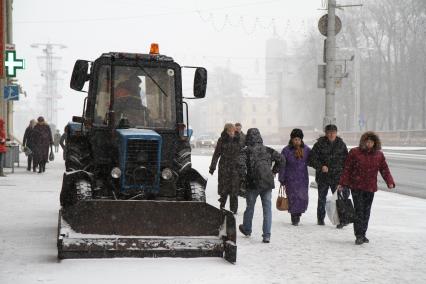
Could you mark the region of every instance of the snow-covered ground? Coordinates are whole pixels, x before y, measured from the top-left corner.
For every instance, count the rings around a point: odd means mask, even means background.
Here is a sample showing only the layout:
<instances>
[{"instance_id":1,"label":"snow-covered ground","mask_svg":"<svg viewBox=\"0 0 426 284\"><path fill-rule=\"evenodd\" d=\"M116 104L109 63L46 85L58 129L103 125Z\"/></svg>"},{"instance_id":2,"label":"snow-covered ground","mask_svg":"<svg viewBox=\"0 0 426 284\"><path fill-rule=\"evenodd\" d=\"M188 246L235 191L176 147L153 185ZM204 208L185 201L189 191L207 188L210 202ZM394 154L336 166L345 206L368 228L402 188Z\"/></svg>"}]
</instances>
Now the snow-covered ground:
<instances>
[{"instance_id":1,"label":"snow-covered ground","mask_svg":"<svg viewBox=\"0 0 426 284\"><path fill-rule=\"evenodd\" d=\"M256 208L252 238L247 238L238 233L238 262L233 265L220 258L177 259L173 258L145 259L85 259L56 261L56 235L63 162L58 160L48 164L46 174L27 173L24 168L17 169L6 178L0 178L0 284L37 283L230 283L421 283L426 283L426 200L379 191L375 196L368 234L371 243L355 247L352 225L338 231L329 222L323 227L316 225L316 189L310 189L310 204L307 212L302 217L300 227L291 226L288 213L273 210L272 238L270 244L262 244L261 239L261 227L262 219L259 200ZM217 176L209 177L208 188L208 202L217 206ZM193 157L193 165L206 176L210 160L208 156ZM245 203L245 199L240 199L240 206L237 218L237 224L241 223ZM273 201L277 198L275 190Z\"/></svg>"}]
</instances>

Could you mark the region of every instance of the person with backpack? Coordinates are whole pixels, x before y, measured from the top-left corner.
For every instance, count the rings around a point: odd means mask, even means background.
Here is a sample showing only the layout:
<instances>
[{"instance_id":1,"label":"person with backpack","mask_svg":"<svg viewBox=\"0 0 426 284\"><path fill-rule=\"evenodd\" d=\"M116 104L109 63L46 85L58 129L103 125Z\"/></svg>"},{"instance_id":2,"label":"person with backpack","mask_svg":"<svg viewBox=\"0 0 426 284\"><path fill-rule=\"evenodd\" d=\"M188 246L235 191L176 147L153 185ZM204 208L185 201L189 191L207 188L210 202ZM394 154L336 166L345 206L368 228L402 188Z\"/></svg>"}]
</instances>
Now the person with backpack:
<instances>
[{"instance_id":1,"label":"person with backpack","mask_svg":"<svg viewBox=\"0 0 426 284\"><path fill-rule=\"evenodd\" d=\"M240 160L240 174L246 185L246 209L243 218L243 224L238 225L240 232L246 236L250 236L252 231L252 222L256 200L260 195L263 211L263 243L270 243L271 232L272 216L271 201L272 189L275 188L274 179L275 174L278 173L279 169L283 162L279 153L271 148L267 147L263 145L263 140L259 131L257 128L251 128L247 130L246 139L246 147L241 151Z\"/></svg>"},{"instance_id":2,"label":"person with backpack","mask_svg":"<svg viewBox=\"0 0 426 284\"><path fill-rule=\"evenodd\" d=\"M304 144L303 139L304 135L302 130L297 128L292 130L290 137L291 138L287 146L282 150L281 155L286 161L285 165L282 165L279 172L279 181L284 188L288 198L289 204L289 208L288 210L291 215L291 219L292 225L296 226L299 224L301 215L307 210L309 198L308 195L309 184L308 165L309 157L311 149L306 145Z\"/></svg>"},{"instance_id":3,"label":"person with backpack","mask_svg":"<svg viewBox=\"0 0 426 284\"><path fill-rule=\"evenodd\" d=\"M343 140L337 136L337 126L333 124L330 124L325 127L325 135L319 138L313 147L310 155L309 162L310 166L316 169L316 180L318 187L317 223L319 225L325 225L324 220L326 214L325 207L327 194L330 187L332 194L336 191L337 187L344 165L348 152L347 147ZM346 224L340 223L336 228L342 228Z\"/></svg>"},{"instance_id":4,"label":"person with backpack","mask_svg":"<svg viewBox=\"0 0 426 284\"><path fill-rule=\"evenodd\" d=\"M218 190L218 191L221 210L225 207L228 196L230 200L230 211L234 214L236 214L238 209L238 192L240 187L240 183L237 166L239 158L240 148L239 136L236 133L235 126L231 123L226 123L220 138L218 139L208 172L213 176L218 160L219 160Z\"/></svg>"}]
</instances>

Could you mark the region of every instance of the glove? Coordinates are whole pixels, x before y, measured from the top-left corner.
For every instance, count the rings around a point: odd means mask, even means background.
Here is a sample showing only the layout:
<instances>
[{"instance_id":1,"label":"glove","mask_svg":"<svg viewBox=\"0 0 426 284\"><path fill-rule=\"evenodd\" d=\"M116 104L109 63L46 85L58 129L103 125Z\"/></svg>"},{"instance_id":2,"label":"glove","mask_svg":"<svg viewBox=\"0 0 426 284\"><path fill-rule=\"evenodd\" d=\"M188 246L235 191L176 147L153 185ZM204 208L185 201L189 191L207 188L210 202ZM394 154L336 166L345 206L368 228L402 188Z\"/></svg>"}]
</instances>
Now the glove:
<instances>
[{"instance_id":1,"label":"glove","mask_svg":"<svg viewBox=\"0 0 426 284\"><path fill-rule=\"evenodd\" d=\"M215 170L214 168L210 168L209 171L210 174L213 175Z\"/></svg>"}]
</instances>

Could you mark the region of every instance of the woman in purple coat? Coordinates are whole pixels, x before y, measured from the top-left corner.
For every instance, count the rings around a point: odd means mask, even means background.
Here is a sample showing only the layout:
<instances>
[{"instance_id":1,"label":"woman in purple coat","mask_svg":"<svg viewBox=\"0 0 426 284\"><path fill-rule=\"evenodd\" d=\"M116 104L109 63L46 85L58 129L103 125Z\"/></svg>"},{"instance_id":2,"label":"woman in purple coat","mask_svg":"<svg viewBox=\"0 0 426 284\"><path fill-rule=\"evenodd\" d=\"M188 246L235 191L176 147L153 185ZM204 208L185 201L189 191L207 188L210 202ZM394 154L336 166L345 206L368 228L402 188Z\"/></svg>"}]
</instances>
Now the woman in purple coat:
<instances>
[{"instance_id":1,"label":"woman in purple coat","mask_svg":"<svg viewBox=\"0 0 426 284\"><path fill-rule=\"evenodd\" d=\"M303 143L303 133L301 129L293 129L290 136L291 138L288 145L282 150L281 154L286 163L280 168L279 179L280 183L284 187L289 200L289 212L291 216L292 225L297 226L300 220L300 215L307 210L309 198L308 197L309 182L308 167L309 156L311 149Z\"/></svg>"}]
</instances>

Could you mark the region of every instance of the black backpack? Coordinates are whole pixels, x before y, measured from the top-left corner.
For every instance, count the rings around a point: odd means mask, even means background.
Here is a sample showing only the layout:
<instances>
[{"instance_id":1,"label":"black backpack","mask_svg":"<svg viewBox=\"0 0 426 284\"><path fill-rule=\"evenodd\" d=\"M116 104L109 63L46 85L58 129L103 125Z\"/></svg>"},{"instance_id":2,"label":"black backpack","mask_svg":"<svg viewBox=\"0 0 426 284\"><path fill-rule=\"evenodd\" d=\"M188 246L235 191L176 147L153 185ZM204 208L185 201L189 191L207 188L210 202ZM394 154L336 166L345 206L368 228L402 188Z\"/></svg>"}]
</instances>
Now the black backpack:
<instances>
[{"instance_id":1,"label":"black backpack","mask_svg":"<svg viewBox=\"0 0 426 284\"><path fill-rule=\"evenodd\" d=\"M258 189L262 190L266 190L274 188L274 176L271 169L272 164L271 155L267 150L267 147L262 145L257 145L253 147L249 147L248 159L249 157L248 170L248 180L250 181L251 185Z\"/></svg>"}]
</instances>

